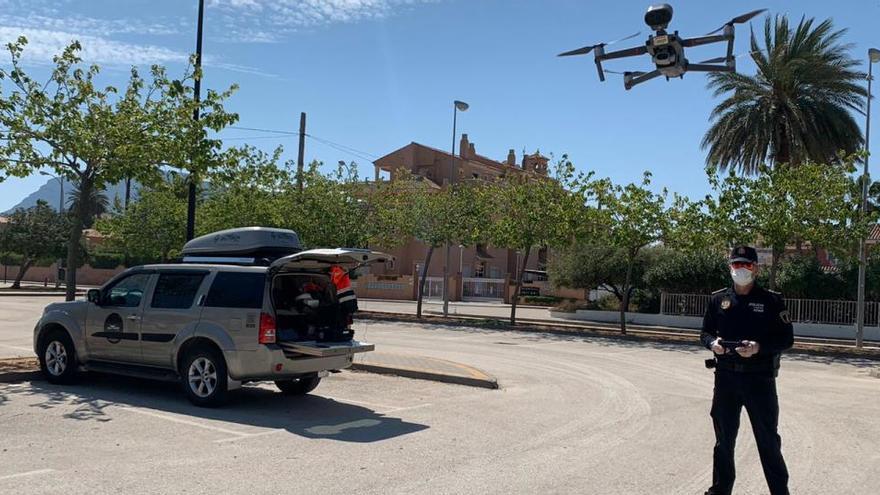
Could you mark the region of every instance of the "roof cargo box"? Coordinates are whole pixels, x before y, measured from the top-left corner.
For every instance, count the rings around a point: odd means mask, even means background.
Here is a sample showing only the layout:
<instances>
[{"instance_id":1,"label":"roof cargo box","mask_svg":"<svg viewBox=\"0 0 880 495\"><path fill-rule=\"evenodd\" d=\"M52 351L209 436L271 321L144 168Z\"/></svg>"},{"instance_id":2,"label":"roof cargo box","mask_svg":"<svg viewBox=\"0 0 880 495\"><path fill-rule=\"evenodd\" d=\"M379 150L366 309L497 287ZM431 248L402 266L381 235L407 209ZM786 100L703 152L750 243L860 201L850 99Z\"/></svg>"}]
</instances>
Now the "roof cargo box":
<instances>
[{"instance_id":1,"label":"roof cargo box","mask_svg":"<svg viewBox=\"0 0 880 495\"><path fill-rule=\"evenodd\" d=\"M301 251L302 247L297 233L291 230L262 227L244 227L216 232L193 239L185 244L182 253L184 263L211 263L257 265L267 265L275 260Z\"/></svg>"}]
</instances>

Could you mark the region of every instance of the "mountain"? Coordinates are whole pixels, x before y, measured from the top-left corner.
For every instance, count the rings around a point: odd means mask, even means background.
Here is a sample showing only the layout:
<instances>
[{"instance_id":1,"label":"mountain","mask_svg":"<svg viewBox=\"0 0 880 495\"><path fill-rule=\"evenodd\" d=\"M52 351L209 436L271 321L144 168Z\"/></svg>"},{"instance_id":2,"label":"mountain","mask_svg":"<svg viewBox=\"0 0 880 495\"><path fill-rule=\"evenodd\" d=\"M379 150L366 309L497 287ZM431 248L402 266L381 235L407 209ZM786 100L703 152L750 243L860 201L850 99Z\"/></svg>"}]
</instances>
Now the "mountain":
<instances>
[{"instance_id":1,"label":"mountain","mask_svg":"<svg viewBox=\"0 0 880 495\"><path fill-rule=\"evenodd\" d=\"M6 215L19 208L29 208L36 205L38 200L45 200L51 207L57 211L61 194L59 182L54 179L50 179L38 189L26 197L20 202L5 212L0 213L0 215ZM105 193L110 202L111 208L114 203L115 197L119 198L120 203L124 201L125 189L125 183L121 182L117 184L110 185L106 188ZM68 203L70 194L73 189L70 182L64 181L65 206L65 210L69 207ZM131 199L136 199L136 184L132 182Z\"/></svg>"}]
</instances>

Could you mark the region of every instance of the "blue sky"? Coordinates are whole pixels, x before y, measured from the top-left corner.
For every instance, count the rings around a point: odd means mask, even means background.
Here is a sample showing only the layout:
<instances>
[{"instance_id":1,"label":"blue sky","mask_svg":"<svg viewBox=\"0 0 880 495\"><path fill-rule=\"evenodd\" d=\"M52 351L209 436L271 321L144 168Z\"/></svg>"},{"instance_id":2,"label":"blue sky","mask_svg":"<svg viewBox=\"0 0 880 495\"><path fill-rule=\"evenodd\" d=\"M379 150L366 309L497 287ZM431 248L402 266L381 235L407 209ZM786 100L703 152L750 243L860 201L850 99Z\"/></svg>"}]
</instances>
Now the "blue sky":
<instances>
[{"instance_id":1,"label":"blue sky","mask_svg":"<svg viewBox=\"0 0 880 495\"><path fill-rule=\"evenodd\" d=\"M709 191L703 171L705 155L699 147L711 108L717 103L707 91L703 74L687 74L684 80L655 80L625 92L620 76L609 75L605 84L598 81L592 57L556 58L556 53L638 32L648 34L642 18L649 1L503 0L207 0L204 43L205 65L203 87L224 88L235 81L242 87L227 105L242 116L238 126L297 131L300 110L308 113L308 133L367 154L347 154L315 140L307 141L306 158L333 164L340 160L359 162L362 175L373 175L368 157L381 156L413 141L444 149L451 146L452 100L466 100L472 108L459 116L459 131L468 133L479 154L503 160L510 149L569 155L577 167L622 182L638 181L644 169L654 172L655 185L698 198ZM0 42L5 43L23 33L30 38L29 65L36 74L45 74L51 57L68 39L81 39L87 60L103 65L103 82L123 86L130 64L162 63L178 75L194 47L197 0L0 0ZM880 46L880 0L726 1L674 1L675 17L670 28L689 36L705 34L742 12L765 7L772 13L834 19L836 28L847 28L854 55L864 59L868 46ZM296 157L296 136L269 137L258 132L231 129L224 132L229 144L248 143L268 149L283 143L287 159ZM44 176L0 182L0 211L9 208L46 181ZM648 57L607 62L608 69L628 70L649 68ZM723 55L722 44L688 51L691 61ZM737 53L748 50L748 28L738 29ZM739 61L740 72L754 72L746 56ZM758 28L763 17L751 21Z\"/></svg>"}]
</instances>

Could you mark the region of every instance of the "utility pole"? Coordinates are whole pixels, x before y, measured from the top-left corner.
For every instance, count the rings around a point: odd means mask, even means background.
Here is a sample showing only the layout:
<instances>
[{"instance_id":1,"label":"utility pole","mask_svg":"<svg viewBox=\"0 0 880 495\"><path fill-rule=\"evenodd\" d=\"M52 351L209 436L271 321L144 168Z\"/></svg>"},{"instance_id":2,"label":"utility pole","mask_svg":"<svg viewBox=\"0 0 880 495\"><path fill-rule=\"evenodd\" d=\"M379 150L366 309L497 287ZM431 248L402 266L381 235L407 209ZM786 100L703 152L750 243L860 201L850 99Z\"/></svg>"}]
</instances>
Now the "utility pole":
<instances>
[{"instance_id":1,"label":"utility pole","mask_svg":"<svg viewBox=\"0 0 880 495\"><path fill-rule=\"evenodd\" d=\"M457 175L455 165L455 149L456 139L457 111L465 112L470 106L463 101L455 100L453 103L454 111L452 139L452 149L449 174L449 182L447 187L453 187ZM443 270L443 316L448 317L449 296L448 283L449 279L450 243L447 239L445 247L445 256Z\"/></svg>"},{"instance_id":2,"label":"utility pole","mask_svg":"<svg viewBox=\"0 0 880 495\"><path fill-rule=\"evenodd\" d=\"M869 144L870 134L871 93L872 85L872 64L880 61L880 50L871 48L868 52L867 104L865 134L865 147L866 153L862 178L861 214L863 219L867 217L867 198L870 179L868 159L870 152ZM867 260L867 251L866 240L863 236L859 244L859 262L856 323L856 348L861 348L863 344L865 313L865 291Z\"/></svg>"},{"instance_id":3,"label":"utility pole","mask_svg":"<svg viewBox=\"0 0 880 495\"><path fill-rule=\"evenodd\" d=\"M301 111L300 120L298 151L297 170L297 187L299 192L302 192L303 188L304 153L305 143L306 117L306 113Z\"/></svg>"},{"instance_id":4,"label":"utility pole","mask_svg":"<svg viewBox=\"0 0 880 495\"><path fill-rule=\"evenodd\" d=\"M197 123L199 116L201 77L202 44L203 34L204 0L199 0L196 49L195 73L194 84L194 97L195 107L193 111L193 118ZM195 167L191 167L189 176L188 201L186 235L186 240L194 239L196 204L196 186ZM194 155L191 160L197 159Z\"/></svg>"}]
</instances>

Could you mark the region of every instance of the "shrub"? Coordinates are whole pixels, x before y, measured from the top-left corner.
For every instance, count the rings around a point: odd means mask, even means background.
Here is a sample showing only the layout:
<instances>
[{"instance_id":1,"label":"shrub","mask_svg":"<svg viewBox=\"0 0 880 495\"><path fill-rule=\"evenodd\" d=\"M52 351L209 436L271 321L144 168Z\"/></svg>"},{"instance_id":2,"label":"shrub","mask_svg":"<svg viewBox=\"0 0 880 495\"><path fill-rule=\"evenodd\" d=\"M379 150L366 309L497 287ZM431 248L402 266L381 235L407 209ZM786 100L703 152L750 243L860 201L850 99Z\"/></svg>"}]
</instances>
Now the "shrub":
<instances>
[{"instance_id":1,"label":"shrub","mask_svg":"<svg viewBox=\"0 0 880 495\"><path fill-rule=\"evenodd\" d=\"M102 252L97 252L89 253L89 263L93 268L104 269L114 269L123 264L124 257L121 253L111 252Z\"/></svg>"}]
</instances>

